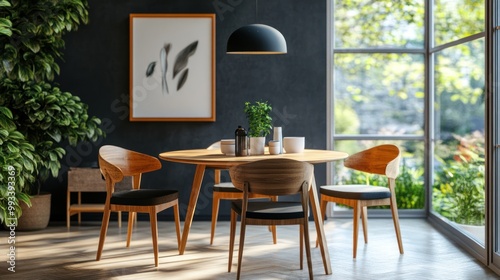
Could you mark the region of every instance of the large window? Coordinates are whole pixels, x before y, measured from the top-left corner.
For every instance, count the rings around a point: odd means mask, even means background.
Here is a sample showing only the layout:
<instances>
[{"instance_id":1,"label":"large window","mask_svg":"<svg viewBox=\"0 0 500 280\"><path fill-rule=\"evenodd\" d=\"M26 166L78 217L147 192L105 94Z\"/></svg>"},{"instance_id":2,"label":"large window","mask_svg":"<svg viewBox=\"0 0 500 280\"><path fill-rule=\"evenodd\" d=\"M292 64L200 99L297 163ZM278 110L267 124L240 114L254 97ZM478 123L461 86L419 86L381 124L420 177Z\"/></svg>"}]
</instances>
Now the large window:
<instances>
[{"instance_id":1,"label":"large window","mask_svg":"<svg viewBox=\"0 0 500 280\"><path fill-rule=\"evenodd\" d=\"M434 137L433 164L432 209L434 214L443 217L453 225L484 246L485 238L485 154L484 150L485 136L485 34L483 33L485 25L485 0L436 0L430 10L434 24L430 51L432 78L431 82L434 97L432 103L435 116L432 125Z\"/></svg>"},{"instance_id":2,"label":"large window","mask_svg":"<svg viewBox=\"0 0 500 280\"><path fill-rule=\"evenodd\" d=\"M403 150L402 170L397 186L398 208L409 213L416 211L423 215L430 213L451 228L484 246L485 202L485 32L485 0L406 0L402 1L384 0L333 0L332 48L333 78L333 133L332 147L352 153L380 143L395 143ZM335 165L334 183L356 180L357 176L344 169L341 165ZM379 178L373 176L372 181L376 183ZM346 208L334 208L340 212Z\"/></svg>"},{"instance_id":3,"label":"large window","mask_svg":"<svg viewBox=\"0 0 500 280\"><path fill-rule=\"evenodd\" d=\"M467 231L475 239L484 245L485 231L485 160L484 147L485 133L484 52L484 38L467 41L434 53L434 105L435 115L434 132L435 136L434 147L434 181L432 193L432 208L436 214L443 216L456 226Z\"/></svg>"},{"instance_id":4,"label":"large window","mask_svg":"<svg viewBox=\"0 0 500 280\"><path fill-rule=\"evenodd\" d=\"M425 67L426 63L424 18L425 12L423 0L405 1L368 1L364 0L346 1L334 1L333 56L334 148L352 153L382 143L394 143L404 150L400 179L396 187L399 209L425 209L424 171L425 129ZM347 182L356 183L357 178L364 183L364 177L349 173L340 166L336 166L335 181L339 183ZM373 176L370 180L375 184L380 178Z\"/></svg>"}]
</instances>

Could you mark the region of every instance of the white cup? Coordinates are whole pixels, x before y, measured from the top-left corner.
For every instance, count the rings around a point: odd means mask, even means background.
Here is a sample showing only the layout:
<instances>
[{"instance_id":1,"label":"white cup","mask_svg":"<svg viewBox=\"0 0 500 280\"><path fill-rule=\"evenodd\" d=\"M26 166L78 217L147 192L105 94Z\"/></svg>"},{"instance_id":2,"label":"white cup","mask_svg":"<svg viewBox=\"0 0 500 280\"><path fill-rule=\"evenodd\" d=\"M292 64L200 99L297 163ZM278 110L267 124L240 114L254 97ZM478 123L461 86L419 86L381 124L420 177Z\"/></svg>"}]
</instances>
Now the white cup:
<instances>
[{"instance_id":1,"label":"white cup","mask_svg":"<svg viewBox=\"0 0 500 280\"><path fill-rule=\"evenodd\" d=\"M235 139L222 139L220 142L220 149L223 154L228 155L234 155L235 153Z\"/></svg>"},{"instance_id":2,"label":"white cup","mask_svg":"<svg viewBox=\"0 0 500 280\"><path fill-rule=\"evenodd\" d=\"M301 153L304 151L305 145L305 137L284 137L283 140L283 146L286 153Z\"/></svg>"},{"instance_id":3,"label":"white cup","mask_svg":"<svg viewBox=\"0 0 500 280\"><path fill-rule=\"evenodd\" d=\"M235 139L221 139L220 142L222 144L235 144Z\"/></svg>"},{"instance_id":4,"label":"white cup","mask_svg":"<svg viewBox=\"0 0 500 280\"><path fill-rule=\"evenodd\" d=\"M276 145L274 146L269 146L269 152L271 155L275 155L280 154L281 147L279 146L281 145Z\"/></svg>"},{"instance_id":5,"label":"white cup","mask_svg":"<svg viewBox=\"0 0 500 280\"><path fill-rule=\"evenodd\" d=\"M270 141L269 142L269 147L278 146L280 145L280 141L272 140Z\"/></svg>"}]
</instances>

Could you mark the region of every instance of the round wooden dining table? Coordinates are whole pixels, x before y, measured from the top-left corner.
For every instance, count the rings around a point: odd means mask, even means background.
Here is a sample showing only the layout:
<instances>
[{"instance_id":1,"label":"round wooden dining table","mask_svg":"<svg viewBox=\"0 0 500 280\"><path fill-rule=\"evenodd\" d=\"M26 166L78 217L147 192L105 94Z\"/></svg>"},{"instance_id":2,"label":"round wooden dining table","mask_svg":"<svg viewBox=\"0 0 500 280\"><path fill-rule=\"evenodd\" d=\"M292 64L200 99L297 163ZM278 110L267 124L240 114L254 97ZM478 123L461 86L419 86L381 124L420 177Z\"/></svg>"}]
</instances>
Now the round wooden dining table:
<instances>
[{"instance_id":1,"label":"round wooden dining table","mask_svg":"<svg viewBox=\"0 0 500 280\"><path fill-rule=\"evenodd\" d=\"M265 155L235 156L226 156L216 149L189 149L189 150L168 151L159 154L159 158L166 161L179 163L196 165L196 169L191 189L190 199L188 205L179 251L181 255L184 254L190 229L193 219L198 198L201 188L204 175L207 168L214 169L227 169L233 166L254 161L275 158L285 158L317 164L330 162L345 159L348 155L347 153L338 151L313 149L306 149L301 153L286 153L275 155L270 155L266 149ZM315 180L313 179L312 186L310 190L310 201L322 257L326 275L332 273L329 254L323 227L323 220L320 211L320 207Z\"/></svg>"}]
</instances>

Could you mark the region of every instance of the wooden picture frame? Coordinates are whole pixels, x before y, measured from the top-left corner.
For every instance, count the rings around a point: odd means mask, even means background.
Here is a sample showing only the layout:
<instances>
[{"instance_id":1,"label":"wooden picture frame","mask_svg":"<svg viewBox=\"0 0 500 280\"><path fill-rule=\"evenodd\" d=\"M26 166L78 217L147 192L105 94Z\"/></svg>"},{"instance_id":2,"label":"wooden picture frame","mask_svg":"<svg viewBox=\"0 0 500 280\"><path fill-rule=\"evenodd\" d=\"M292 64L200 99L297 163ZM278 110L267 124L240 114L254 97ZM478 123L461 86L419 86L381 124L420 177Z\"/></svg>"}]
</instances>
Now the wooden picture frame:
<instances>
[{"instance_id":1,"label":"wooden picture frame","mask_svg":"<svg viewBox=\"0 0 500 280\"><path fill-rule=\"evenodd\" d=\"M215 122L215 14L130 14L130 121L200 122Z\"/></svg>"}]
</instances>

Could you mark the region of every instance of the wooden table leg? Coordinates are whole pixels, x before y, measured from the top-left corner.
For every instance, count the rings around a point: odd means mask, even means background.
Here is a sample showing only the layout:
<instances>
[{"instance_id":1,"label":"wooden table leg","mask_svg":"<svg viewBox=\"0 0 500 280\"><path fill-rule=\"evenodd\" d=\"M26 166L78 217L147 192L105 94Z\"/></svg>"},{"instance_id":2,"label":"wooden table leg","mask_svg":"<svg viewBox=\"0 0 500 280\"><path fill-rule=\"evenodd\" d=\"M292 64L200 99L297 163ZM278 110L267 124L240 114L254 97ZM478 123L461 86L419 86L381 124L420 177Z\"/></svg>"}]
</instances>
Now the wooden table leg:
<instances>
[{"instance_id":1,"label":"wooden table leg","mask_svg":"<svg viewBox=\"0 0 500 280\"><path fill-rule=\"evenodd\" d=\"M190 198L188 206L182 234L181 243L179 251L180 255L183 255L185 250L190 229L193 219L197 202L201 187L206 167L206 165L197 165L191 190Z\"/></svg>"},{"instance_id":2,"label":"wooden table leg","mask_svg":"<svg viewBox=\"0 0 500 280\"><path fill-rule=\"evenodd\" d=\"M323 224L323 220L320 209L320 205L317 192L315 179L313 174L312 185L310 191L310 202L315 224L320 248L324 266L326 275L332 274L332 271L330 259L329 252L324 232Z\"/></svg>"}]
</instances>

